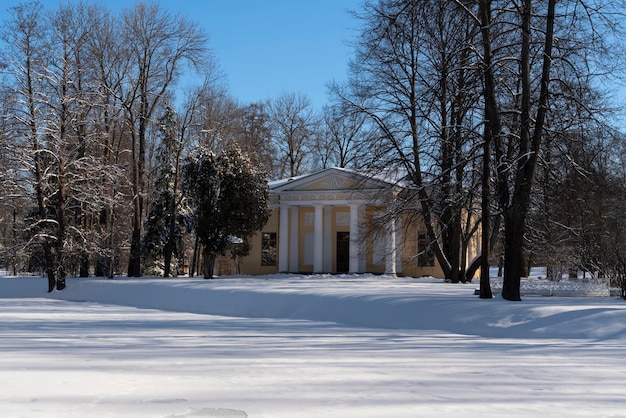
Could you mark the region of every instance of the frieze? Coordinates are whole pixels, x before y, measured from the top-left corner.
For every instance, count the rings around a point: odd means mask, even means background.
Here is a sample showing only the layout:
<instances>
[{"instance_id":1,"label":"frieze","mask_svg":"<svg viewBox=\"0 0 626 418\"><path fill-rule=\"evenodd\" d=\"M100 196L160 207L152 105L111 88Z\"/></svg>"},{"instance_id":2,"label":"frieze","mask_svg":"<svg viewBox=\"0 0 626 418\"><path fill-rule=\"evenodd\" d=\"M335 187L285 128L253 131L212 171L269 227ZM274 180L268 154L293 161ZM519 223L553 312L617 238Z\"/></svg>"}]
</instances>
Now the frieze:
<instances>
[{"instance_id":1,"label":"frieze","mask_svg":"<svg viewBox=\"0 0 626 418\"><path fill-rule=\"evenodd\" d=\"M362 192L357 193L353 192L341 192L337 193L321 193L283 194L279 197L281 201L289 201L293 202L302 201L328 201L347 200L370 199L372 198L372 196Z\"/></svg>"}]
</instances>

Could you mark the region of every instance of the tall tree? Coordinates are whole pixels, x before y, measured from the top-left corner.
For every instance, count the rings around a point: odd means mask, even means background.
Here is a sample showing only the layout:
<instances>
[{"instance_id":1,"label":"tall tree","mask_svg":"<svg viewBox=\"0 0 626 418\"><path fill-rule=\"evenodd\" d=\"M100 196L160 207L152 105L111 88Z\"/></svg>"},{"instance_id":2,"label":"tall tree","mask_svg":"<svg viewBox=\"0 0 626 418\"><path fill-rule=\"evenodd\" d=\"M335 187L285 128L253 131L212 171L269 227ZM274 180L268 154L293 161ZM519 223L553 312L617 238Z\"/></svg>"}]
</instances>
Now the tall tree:
<instances>
[{"instance_id":1,"label":"tall tree","mask_svg":"<svg viewBox=\"0 0 626 418\"><path fill-rule=\"evenodd\" d=\"M260 164L269 173L275 173L276 169L275 153L275 149L272 143L270 120L266 105L262 103L252 103L241 108L241 114L240 118L241 130L237 141L243 153L251 158L253 162Z\"/></svg>"},{"instance_id":2,"label":"tall tree","mask_svg":"<svg viewBox=\"0 0 626 418\"><path fill-rule=\"evenodd\" d=\"M180 185L180 171L181 161L184 144L176 114L173 108L168 104L163 115L160 119L159 130L161 140L157 148L156 163L156 174L154 187L155 195L152 201L146 222L146 231L144 237L144 247L147 254L152 260L163 259L163 269L162 273L165 278L170 276L173 256L180 258L181 254L182 236L185 219L179 217L183 203Z\"/></svg>"},{"instance_id":3,"label":"tall tree","mask_svg":"<svg viewBox=\"0 0 626 418\"><path fill-rule=\"evenodd\" d=\"M444 1L383 0L378 2L366 2L363 11L357 15L364 23L361 36L355 45L356 56L350 65L350 78L346 89L336 85L333 89L347 109L365 115L378 133L368 146L371 170L404 172L408 181L414 186L415 193L407 195L406 201L398 207L403 213L412 215L424 226L432 249L446 277L455 281L464 280L464 261L461 249L464 231L463 214L472 211L473 200L465 191L474 191L476 179L470 168L477 136L473 132L476 120L477 93L477 75L473 65L470 46L474 28L469 19L459 12L455 4Z\"/></svg>"},{"instance_id":4,"label":"tall tree","mask_svg":"<svg viewBox=\"0 0 626 418\"><path fill-rule=\"evenodd\" d=\"M204 248L204 278L209 279L213 278L213 267L217 256L226 254L235 239L245 248L249 249L249 242L253 234L263 227L269 217L269 192L266 173L255 168L247 158L243 156L236 145L230 145L222 150L218 155L205 148L198 149L188 157L183 169L184 180L183 185L185 193L189 198L193 209L193 223L195 232ZM245 256L246 251L238 253Z\"/></svg>"},{"instance_id":5,"label":"tall tree","mask_svg":"<svg viewBox=\"0 0 626 418\"><path fill-rule=\"evenodd\" d=\"M183 63L211 67L204 32L183 18L165 13L156 6L147 6L142 3L124 13L122 20L114 20L103 7L81 3L62 6L47 15L39 2L12 8L12 18L4 25L2 62L13 77L2 79L10 82L6 109L13 149L23 153L18 157L32 177L21 176L21 181L32 180L32 186L21 185L22 199L31 192L37 208L29 218L32 248L39 247L43 268L48 276L50 289L63 284L63 277L68 271L89 274L91 259L97 262L96 273L112 275L117 261L121 259L120 246L127 239L120 229L127 224L115 221L126 218L126 203L131 203L135 214L130 267L136 276L141 255L136 244L141 235L146 170L151 148L149 134L156 131L153 116L181 72ZM122 200L130 194L134 199Z\"/></svg>"},{"instance_id":6,"label":"tall tree","mask_svg":"<svg viewBox=\"0 0 626 418\"><path fill-rule=\"evenodd\" d=\"M581 2L576 0L561 2L550 0L536 2L529 0L495 2L480 0L474 17L480 26L482 35L481 48L483 63L483 92L485 107L485 141L493 141L494 146L496 194L499 208L504 219L504 274L503 299L520 300L520 278L525 268L524 256L526 227L537 167L543 150L546 126L556 106L576 102L578 91L594 74L614 62L606 54L606 46L621 36L614 30L619 27L617 18L623 13L621 2ZM619 54L619 43L615 43L614 53ZM467 2L456 1L461 6Z\"/></svg>"},{"instance_id":7,"label":"tall tree","mask_svg":"<svg viewBox=\"0 0 626 418\"><path fill-rule=\"evenodd\" d=\"M365 146L369 135L366 115L345 109L338 105L323 107L322 126L317 138L314 149L322 168L333 167L344 167L356 169L366 165L368 160Z\"/></svg>"},{"instance_id":8,"label":"tall tree","mask_svg":"<svg viewBox=\"0 0 626 418\"><path fill-rule=\"evenodd\" d=\"M271 117L272 134L275 146L278 153L277 157L279 166L278 177L291 177L303 174L309 170L307 156L311 155L314 133L314 129L316 125L315 115L312 109L310 99L301 94L289 93L283 93L282 95L270 102L268 107Z\"/></svg>"},{"instance_id":9,"label":"tall tree","mask_svg":"<svg viewBox=\"0 0 626 418\"><path fill-rule=\"evenodd\" d=\"M129 70L123 46L122 24L104 8L93 8L85 21L90 30L86 40L86 50L90 60L90 71L91 77L89 103L91 104L92 122L90 133L98 145L96 149L91 151L93 156L100 159L105 167L102 171L109 175L102 194L103 206L93 221L94 241L103 250L96 258L95 275L113 277L114 273L121 270L120 261L123 257L120 248L120 244L127 241L128 225L118 222L123 219L131 219L133 215L123 197L132 194L128 188L128 180L127 167L131 166L127 150L131 147L127 144L128 138L124 124L122 98L120 91Z\"/></svg>"},{"instance_id":10,"label":"tall tree","mask_svg":"<svg viewBox=\"0 0 626 418\"><path fill-rule=\"evenodd\" d=\"M46 168L49 159L43 143L43 126L42 115L46 114L42 100L45 96L43 79L40 75L46 73L47 58L45 54L49 47L48 28L43 19L41 3L31 3L11 8L11 19L4 23L3 40L8 47L4 55L4 59L8 65L8 71L12 73L16 80L12 93L14 99L12 113L14 123L12 127L16 139L23 147L24 154L20 158L27 168L30 184L28 189L33 191L36 204L31 223L32 239L31 243L40 246L43 253L43 267L48 279L48 292L53 291L56 287L56 263L53 252L54 236L52 232L57 222L50 216L47 204L50 194L48 187L49 181Z\"/></svg>"},{"instance_id":11,"label":"tall tree","mask_svg":"<svg viewBox=\"0 0 626 418\"><path fill-rule=\"evenodd\" d=\"M128 62L132 69L122 86L121 95L131 139L133 200L133 219L128 276L141 276L141 244L146 182L146 167L148 147L148 132L155 112L169 88L181 74L181 67L187 63L198 69L208 61L207 35L198 25L179 15L172 15L156 5L141 2L123 13L123 39Z\"/></svg>"},{"instance_id":12,"label":"tall tree","mask_svg":"<svg viewBox=\"0 0 626 418\"><path fill-rule=\"evenodd\" d=\"M4 191L0 197L0 258L6 263L7 269L11 269L13 275L17 275L26 265L27 260L25 256L23 236L22 232L24 228L23 221L30 202L23 190L23 179L21 175L22 162L20 158L22 154L20 146L11 137L10 123L11 105L7 89L1 88L0 93L0 148L4 151L0 157L0 189Z\"/></svg>"},{"instance_id":13,"label":"tall tree","mask_svg":"<svg viewBox=\"0 0 626 418\"><path fill-rule=\"evenodd\" d=\"M65 176L68 193L66 199L71 241L72 245L66 245L71 251L72 264L78 264L80 277L89 276L91 261L100 258L106 251L99 238L102 234L96 220L107 204L106 184L110 184L116 170L112 169L102 154L101 138L93 121L97 118L97 108L101 100L99 92L98 62L90 42L93 37L92 32L99 32L103 29L107 14L103 7L84 3L61 5L52 15L53 38L57 55L64 58L53 61L54 84L61 97L55 111L59 116L59 136L64 144L66 171L70 174Z\"/></svg>"}]
</instances>

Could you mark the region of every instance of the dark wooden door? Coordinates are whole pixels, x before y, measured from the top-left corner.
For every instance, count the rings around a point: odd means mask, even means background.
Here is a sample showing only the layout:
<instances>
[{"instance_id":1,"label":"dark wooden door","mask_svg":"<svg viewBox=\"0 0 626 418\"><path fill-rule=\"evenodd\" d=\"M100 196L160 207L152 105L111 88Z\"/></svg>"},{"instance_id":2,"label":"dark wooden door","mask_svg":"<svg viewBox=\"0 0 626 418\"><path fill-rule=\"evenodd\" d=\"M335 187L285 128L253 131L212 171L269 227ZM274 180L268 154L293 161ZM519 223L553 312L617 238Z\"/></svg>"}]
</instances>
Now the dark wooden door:
<instances>
[{"instance_id":1,"label":"dark wooden door","mask_svg":"<svg viewBox=\"0 0 626 418\"><path fill-rule=\"evenodd\" d=\"M337 232L336 243L336 273L344 273L349 271L349 247L350 237L349 232Z\"/></svg>"}]
</instances>

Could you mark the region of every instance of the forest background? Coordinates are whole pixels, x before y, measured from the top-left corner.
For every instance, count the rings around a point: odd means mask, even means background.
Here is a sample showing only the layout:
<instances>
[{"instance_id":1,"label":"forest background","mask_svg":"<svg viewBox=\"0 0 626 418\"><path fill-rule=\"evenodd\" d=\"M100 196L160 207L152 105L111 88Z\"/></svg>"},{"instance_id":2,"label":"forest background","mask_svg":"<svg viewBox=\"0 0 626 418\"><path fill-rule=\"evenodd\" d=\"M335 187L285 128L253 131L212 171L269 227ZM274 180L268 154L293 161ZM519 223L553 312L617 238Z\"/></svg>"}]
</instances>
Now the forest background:
<instances>
[{"instance_id":1,"label":"forest background","mask_svg":"<svg viewBox=\"0 0 626 418\"><path fill-rule=\"evenodd\" d=\"M139 276L163 271L164 249L173 241L173 276L189 271L195 236L181 181L182 167L191 152L203 149L218 153L236 144L248 166L268 179L292 177L335 165L378 175L399 171L411 185L394 210L420 217L426 225L431 248L448 279L461 282L482 264L481 297L491 297L487 266L504 260L504 298L519 300L519 280L533 262L545 265L552 280L580 271L622 280L626 273L626 225L622 216L626 183L625 149L621 109L612 96L624 83L623 1L565 1L365 1L353 11L359 25L346 82L328 81L328 104L318 111L303 93L285 92L264 101L243 104L230 94L217 60L210 52L209 34L186 16L171 13L154 3L140 3L115 14L102 5L73 2L49 9L35 1L12 8L2 30L0 99L2 152L0 167L1 260L15 272L43 272L63 286L65 275ZM463 247L477 230L482 229L483 258L465 261ZM153 211L158 194L170 195L169 210ZM191 73L200 83L190 88L187 82ZM149 222L177 227L156 229Z\"/></svg>"}]
</instances>

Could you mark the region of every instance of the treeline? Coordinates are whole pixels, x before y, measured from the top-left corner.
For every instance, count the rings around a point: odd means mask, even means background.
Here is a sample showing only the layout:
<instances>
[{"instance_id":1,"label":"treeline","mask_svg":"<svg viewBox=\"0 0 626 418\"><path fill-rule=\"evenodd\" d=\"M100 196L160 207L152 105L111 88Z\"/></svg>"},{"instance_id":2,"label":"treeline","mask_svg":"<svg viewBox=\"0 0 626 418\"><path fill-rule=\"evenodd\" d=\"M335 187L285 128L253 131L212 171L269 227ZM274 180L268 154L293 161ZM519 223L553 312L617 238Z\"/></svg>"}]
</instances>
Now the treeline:
<instances>
[{"instance_id":1,"label":"treeline","mask_svg":"<svg viewBox=\"0 0 626 418\"><path fill-rule=\"evenodd\" d=\"M195 262L184 258L197 243L188 208L182 207L182 165L200 149L218 154L234 144L251 164L272 179L294 176L331 166L347 167L381 175L400 175L411 184L387 215L416 216L424 226L424 235L446 276L453 281L465 281L481 266L481 297L491 297L486 267L504 259L504 298L519 300L519 282L531 262L547 265L552 278L571 270L624 276L626 253L620 248L626 233L621 211L626 183L621 115L609 93L623 81L623 1L450 0L365 2L355 13L360 25L346 82L329 85L329 105L317 112L305 96L288 92L262 103L239 104L222 84L218 58L211 56L208 34L184 16L171 14L154 4L139 3L114 16L104 6L75 3L46 11L39 2L13 8L3 30L0 140L3 148L1 167L2 258L15 271L44 271L51 279L71 274L177 274ZM466 250L482 229L483 257L467 261ZM179 86L183 76L199 81L196 87L184 90ZM176 244L161 233L166 224Z\"/></svg>"},{"instance_id":2,"label":"treeline","mask_svg":"<svg viewBox=\"0 0 626 418\"><path fill-rule=\"evenodd\" d=\"M321 122L305 96L287 93L269 102L240 105L226 90L215 58L210 55L209 35L185 16L172 14L155 4L138 3L115 16L103 6L80 2L46 10L39 1L12 8L2 30L0 104L1 113L0 138L2 147L0 179L3 191L0 197L2 262L14 272L44 272L52 283L63 286L65 275L99 275L165 273L163 255L158 253L164 239L154 225L169 224L168 213L175 217L172 229L184 239L177 241L176 255L187 254L184 246L193 247L192 222L183 209L173 210L164 194L170 185L174 201L182 189L181 178L182 166L189 153L202 147L218 154L234 144L256 169L272 177L298 175L313 167L313 140L318 140ZM197 81L196 86L184 92L179 86L182 77ZM179 274L190 260L178 259L171 274ZM330 164L331 156L325 155L324 162ZM166 241L169 255L173 244Z\"/></svg>"},{"instance_id":3,"label":"treeline","mask_svg":"<svg viewBox=\"0 0 626 418\"><path fill-rule=\"evenodd\" d=\"M447 278L460 282L481 267L481 297L490 298L489 266L503 260L504 273L503 298L519 301L520 278L526 275L531 260L548 266L551 277L558 278L563 268L623 277L625 254L622 248L625 228L621 214L624 192L624 142L622 116L610 95L624 85L624 1L539 0L419 1L404 0L367 2L355 14L361 25L347 84L333 86L333 93L352 114L365 115L371 134L368 167L378 167L379 171L402 170L413 187L397 210L417 214L423 221L431 247ZM474 231L482 230L482 257L476 260L464 260L465 249Z\"/></svg>"}]
</instances>

